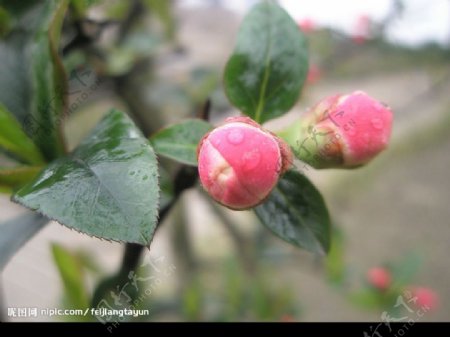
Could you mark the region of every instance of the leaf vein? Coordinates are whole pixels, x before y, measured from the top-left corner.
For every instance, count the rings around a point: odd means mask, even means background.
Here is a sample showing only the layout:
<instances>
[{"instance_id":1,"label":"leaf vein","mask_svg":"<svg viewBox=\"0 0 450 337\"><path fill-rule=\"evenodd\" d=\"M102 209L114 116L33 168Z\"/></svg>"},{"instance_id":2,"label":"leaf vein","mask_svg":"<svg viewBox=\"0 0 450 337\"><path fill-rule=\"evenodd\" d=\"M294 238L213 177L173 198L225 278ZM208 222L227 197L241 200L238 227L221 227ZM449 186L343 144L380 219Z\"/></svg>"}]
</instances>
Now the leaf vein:
<instances>
[{"instance_id":1,"label":"leaf vein","mask_svg":"<svg viewBox=\"0 0 450 337\"><path fill-rule=\"evenodd\" d=\"M106 192L110 195L112 199L120 210L124 217L127 222L128 227L132 227L132 223L130 220L128 212L124 209L119 201L112 192L103 182L98 175L86 161L79 157L72 157L73 161L84 167L86 169L94 176L99 183L99 187L100 189L100 184Z\"/></svg>"}]
</instances>

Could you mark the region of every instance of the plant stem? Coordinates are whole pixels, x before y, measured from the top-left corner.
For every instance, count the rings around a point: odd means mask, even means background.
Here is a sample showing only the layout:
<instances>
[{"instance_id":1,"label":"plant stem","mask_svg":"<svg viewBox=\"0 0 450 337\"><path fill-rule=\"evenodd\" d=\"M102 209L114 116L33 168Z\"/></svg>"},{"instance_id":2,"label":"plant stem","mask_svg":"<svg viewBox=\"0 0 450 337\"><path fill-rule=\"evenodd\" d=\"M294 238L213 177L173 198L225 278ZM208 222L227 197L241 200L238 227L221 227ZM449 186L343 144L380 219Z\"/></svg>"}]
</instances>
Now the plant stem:
<instances>
[{"instance_id":1,"label":"plant stem","mask_svg":"<svg viewBox=\"0 0 450 337\"><path fill-rule=\"evenodd\" d=\"M125 246L124 254L121 265L117 273L104 279L99 283L94 292L91 303L92 307L96 307L110 292L127 283L129 279L130 272L136 270L144 248L144 246L132 243L127 243ZM183 191L194 186L198 177L197 168L182 165L180 168L174 179L174 196L171 202L159 210L159 218L157 228L158 228L181 195Z\"/></svg>"},{"instance_id":2,"label":"plant stem","mask_svg":"<svg viewBox=\"0 0 450 337\"><path fill-rule=\"evenodd\" d=\"M122 261L120 269L118 273L120 279L127 279L129 272L134 270L137 268L144 246L138 244L132 243L127 243L125 246L125 250Z\"/></svg>"},{"instance_id":3,"label":"plant stem","mask_svg":"<svg viewBox=\"0 0 450 337\"><path fill-rule=\"evenodd\" d=\"M132 243L127 243L125 246L125 250L120 269L118 273L119 278L124 278L125 280L128 276L129 272L135 270L137 266L144 248L144 246L138 244ZM159 218L157 226L162 222L167 214L168 214L174 203L175 202L171 202L164 208L160 210L159 214Z\"/></svg>"},{"instance_id":4,"label":"plant stem","mask_svg":"<svg viewBox=\"0 0 450 337\"><path fill-rule=\"evenodd\" d=\"M183 191L194 186L198 178L197 169L195 168L182 165L174 179L174 197L170 203L159 211L159 218L157 228L158 228L181 195ZM119 278L127 278L130 271L134 270L136 268L143 250L144 250L144 246L132 243L126 243L125 250L120 269L118 273Z\"/></svg>"},{"instance_id":5,"label":"plant stem","mask_svg":"<svg viewBox=\"0 0 450 337\"><path fill-rule=\"evenodd\" d=\"M130 2L128 12L125 18L120 26L117 43L119 45L124 42L128 34L132 29L136 23L142 18L145 13L145 7L140 0L134 0Z\"/></svg>"}]
</instances>

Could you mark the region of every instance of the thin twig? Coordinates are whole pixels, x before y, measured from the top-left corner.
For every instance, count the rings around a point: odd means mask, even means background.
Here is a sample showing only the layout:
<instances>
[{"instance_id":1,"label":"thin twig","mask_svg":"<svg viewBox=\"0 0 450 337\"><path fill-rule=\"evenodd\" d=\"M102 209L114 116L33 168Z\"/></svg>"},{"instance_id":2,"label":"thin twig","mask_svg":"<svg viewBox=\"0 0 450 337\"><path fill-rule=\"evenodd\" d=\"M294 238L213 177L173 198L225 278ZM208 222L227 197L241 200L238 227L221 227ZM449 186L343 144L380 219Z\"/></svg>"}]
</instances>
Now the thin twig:
<instances>
[{"instance_id":1,"label":"thin twig","mask_svg":"<svg viewBox=\"0 0 450 337\"><path fill-rule=\"evenodd\" d=\"M195 185L198 176L196 168L188 166L182 165L175 177L174 182L174 196L171 202L159 211L159 217L157 227L158 228L181 195L183 191L192 187ZM142 245L131 243L126 243L125 250L120 269L118 273L118 278L124 277L125 280L128 276L129 272L135 270L137 266L144 248Z\"/></svg>"},{"instance_id":2,"label":"thin twig","mask_svg":"<svg viewBox=\"0 0 450 337\"><path fill-rule=\"evenodd\" d=\"M137 21L138 19L142 17L145 12L145 8L146 9L140 0L133 0L130 6L129 12L124 20L121 25L120 28L118 35L118 39L117 41L119 45L125 40L130 30Z\"/></svg>"}]
</instances>

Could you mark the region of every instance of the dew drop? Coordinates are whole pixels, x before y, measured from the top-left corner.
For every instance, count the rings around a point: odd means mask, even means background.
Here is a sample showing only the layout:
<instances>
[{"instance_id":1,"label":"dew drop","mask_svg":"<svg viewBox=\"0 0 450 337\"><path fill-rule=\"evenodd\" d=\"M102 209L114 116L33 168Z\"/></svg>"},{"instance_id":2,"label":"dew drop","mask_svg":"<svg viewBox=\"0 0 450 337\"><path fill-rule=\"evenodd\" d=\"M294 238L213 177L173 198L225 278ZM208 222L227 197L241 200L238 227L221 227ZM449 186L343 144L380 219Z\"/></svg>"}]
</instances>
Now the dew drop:
<instances>
[{"instance_id":1,"label":"dew drop","mask_svg":"<svg viewBox=\"0 0 450 337\"><path fill-rule=\"evenodd\" d=\"M374 118L371 120L371 124L373 128L378 130L382 129L383 125L382 120L379 118Z\"/></svg>"},{"instance_id":2,"label":"dew drop","mask_svg":"<svg viewBox=\"0 0 450 337\"><path fill-rule=\"evenodd\" d=\"M143 178L144 181L148 179L148 176L146 174Z\"/></svg>"},{"instance_id":3,"label":"dew drop","mask_svg":"<svg viewBox=\"0 0 450 337\"><path fill-rule=\"evenodd\" d=\"M261 160L261 155L259 151L255 150L250 152L246 152L243 156L243 164L242 168L246 171L249 171L255 169L259 164Z\"/></svg>"},{"instance_id":4,"label":"dew drop","mask_svg":"<svg viewBox=\"0 0 450 337\"><path fill-rule=\"evenodd\" d=\"M131 171L130 174L131 176L135 175L135 171Z\"/></svg>"},{"instance_id":5,"label":"dew drop","mask_svg":"<svg viewBox=\"0 0 450 337\"><path fill-rule=\"evenodd\" d=\"M241 130L237 129L234 129L230 131L227 136L227 139L231 144L238 145L242 143L244 139L244 134Z\"/></svg>"}]
</instances>

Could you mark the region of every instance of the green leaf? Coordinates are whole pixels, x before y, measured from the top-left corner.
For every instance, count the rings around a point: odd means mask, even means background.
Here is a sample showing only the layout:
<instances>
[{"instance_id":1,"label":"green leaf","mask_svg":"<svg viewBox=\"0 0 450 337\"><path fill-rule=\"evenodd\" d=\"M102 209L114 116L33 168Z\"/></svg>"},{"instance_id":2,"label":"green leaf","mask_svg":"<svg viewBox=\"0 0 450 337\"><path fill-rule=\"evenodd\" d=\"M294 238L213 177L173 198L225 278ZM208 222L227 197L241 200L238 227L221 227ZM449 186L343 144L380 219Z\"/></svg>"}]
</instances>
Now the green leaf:
<instances>
[{"instance_id":1,"label":"green leaf","mask_svg":"<svg viewBox=\"0 0 450 337\"><path fill-rule=\"evenodd\" d=\"M280 180L277 185L264 203L255 208L255 212L262 223L276 235L282 239L297 246L319 254L323 254L329 251L330 243L330 220L326 206L320 193L305 176L295 171L290 170Z\"/></svg>"},{"instance_id":2,"label":"green leaf","mask_svg":"<svg viewBox=\"0 0 450 337\"><path fill-rule=\"evenodd\" d=\"M65 101L66 85L64 70L58 54L57 49L62 22L67 6L67 1L48 0L39 2L29 2L19 5L15 2L8 2L4 9L14 15L14 25L8 35L0 43L0 60L2 60L2 67L0 75L0 100L22 125L26 133L36 144L46 159L50 160L55 158L64 152L63 140L59 130L61 115Z\"/></svg>"},{"instance_id":3,"label":"green leaf","mask_svg":"<svg viewBox=\"0 0 450 337\"><path fill-rule=\"evenodd\" d=\"M2 37L6 35L9 31L11 27L11 19L9 14L4 8L0 7L0 37Z\"/></svg>"},{"instance_id":4,"label":"green leaf","mask_svg":"<svg viewBox=\"0 0 450 337\"><path fill-rule=\"evenodd\" d=\"M94 253L86 251L82 249L78 249L74 254L79 262L83 269L92 273L99 276L103 275L107 272L103 269L104 266L99 263L96 259L94 255Z\"/></svg>"},{"instance_id":5,"label":"green leaf","mask_svg":"<svg viewBox=\"0 0 450 337\"><path fill-rule=\"evenodd\" d=\"M290 17L288 13L277 5L269 2L264 2L255 6L245 18L240 28L235 49L226 66L224 76L224 84L226 93L231 102L244 113L256 121L261 123L280 116L292 108L298 98L308 71L308 53L305 39L294 20Z\"/></svg>"},{"instance_id":6,"label":"green leaf","mask_svg":"<svg viewBox=\"0 0 450 337\"><path fill-rule=\"evenodd\" d=\"M17 188L25 184L30 181L37 176L37 175L43 168L39 166L21 166L19 167L11 167L13 168L5 167L6 168L0 167L0 186L13 188L11 189Z\"/></svg>"},{"instance_id":7,"label":"green leaf","mask_svg":"<svg viewBox=\"0 0 450 337\"><path fill-rule=\"evenodd\" d=\"M197 147L199 142L206 133L212 129L211 124L199 119L191 119L168 127L161 130L153 135L150 140L155 150L158 154L188 165L197 166Z\"/></svg>"},{"instance_id":8,"label":"green leaf","mask_svg":"<svg viewBox=\"0 0 450 337\"><path fill-rule=\"evenodd\" d=\"M52 244L51 248L53 257L61 278L64 285L65 293L66 306L71 309L80 309L84 310L89 308L89 301L87 291L84 284L84 280L82 266L77 256L73 254L60 245ZM85 316L80 316L81 318Z\"/></svg>"},{"instance_id":9,"label":"green leaf","mask_svg":"<svg viewBox=\"0 0 450 337\"><path fill-rule=\"evenodd\" d=\"M45 162L39 150L23 131L20 125L14 117L10 113L5 106L0 103L0 147L12 153L32 164L41 164Z\"/></svg>"},{"instance_id":10,"label":"green leaf","mask_svg":"<svg viewBox=\"0 0 450 337\"><path fill-rule=\"evenodd\" d=\"M24 244L49 222L50 220L36 213L27 211L26 213L17 217L0 224L0 229L1 233L0 238L0 271L2 270L10 259Z\"/></svg>"},{"instance_id":11,"label":"green leaf","mask_svg":"<svg viewBox=\"0 0 450 337\"><path fill-rule=\"evenodd\" d=\"M11 194L13 193L13 189L7 186L5 186L0 184L0 193L5 194Z\"/></svg>"},{"instance_id":12,"label":"green leaf","mask_svg":"<svg viewBox=\"0 0 450 337\"><path fill-rule=\"evenodd\" d=\"M175 36L175 22L174 17L172 13L172 1L149 0L145 0L145 4L149 7L151 13L155 13L161 22L163 24L166 36L169 40L173 40Z\"/></svg>"},{"instance_id":13,"label":"green leaf","mask_svg":"<svg viewBox=\"0 0 450 337\"><path fill-rule=\"evenodd\" d=\"M26 185L13 196L14 201L39 212L69 227L90 235L111 240L131 242L146 245L151 241L157 222L159 193L157 160L152 148L147 140L125 114L113 109L100 122L89 137L82 142L70 156L58 159L48 166L33 182Z\"/></svg>"},{"instance_id":14,"label":"green leaf","mask_svg":"<svg viewBox=\"0 0 450 337\"><path fill-rule=\"evenodd\" d=\"M159 165L159 174L160 194L160 198L159 203L160 209L162 209L166 207L173 201L174 197L174 189L173 184L171 178L169 174L162 166L163 165Z\"/></svg>"},{"instance_id":15,"label":"green leaf","mask_svg":"<svg viewBox=\"0 0 450 337\"><path fill-rule=\"evenodd\" d=\"M188 321L197 321L201 319L201 315L203 306L204 298L204 290L200 283L198 279L192 277L192 280L184 287L181 300L181 307L183 315Z\"/></svg>"},{"instance_id":16,"label":"green leaf","mask_svg":"<svg viewBox=\"0 0 450 337\"><path fill-rule=\"evenodd\" d=\"M379 308L383 303L384 298L380 294L379 292L374 289L368 288L349 294L348 298L352 304L353 304L366 309L370 309Z\"/></svg>"},{"instance_id":17,"label":"green leaf","mask_svg":"<svg viewBox=\"0 0 450 337\"><path fill-rule=\"evenodd\" d=\"M328 280L332 283L336 285L342 285L345 279L345 271L344 250L345 244L343 231L335 227L334 227L332 231L332 240L330 250L325 260L325 268L327 275Z\"/></svg>"}]
</instances>

